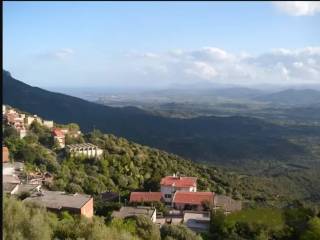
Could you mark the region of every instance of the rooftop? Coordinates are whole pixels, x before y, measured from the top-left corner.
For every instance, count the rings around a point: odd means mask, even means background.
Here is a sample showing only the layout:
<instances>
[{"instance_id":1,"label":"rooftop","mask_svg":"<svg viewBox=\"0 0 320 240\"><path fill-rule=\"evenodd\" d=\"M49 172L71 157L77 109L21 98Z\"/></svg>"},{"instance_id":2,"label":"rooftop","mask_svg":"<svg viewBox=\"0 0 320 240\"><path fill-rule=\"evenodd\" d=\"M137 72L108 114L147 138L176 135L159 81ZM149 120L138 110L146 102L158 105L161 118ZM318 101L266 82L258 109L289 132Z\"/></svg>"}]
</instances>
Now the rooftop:
<instances>
[{"instance_id":1,"label":"rooftop","mask_svg":"<svg viewBox=\"0 0 320 240\"><path fill-rule=\"evenodd\" d=\"M4 182L3 185L3 192L10 193L20 184L18 183Z\"/></svg>"},{"instance_id":2,"label":"rooftop","mask_svg":"<svg viewBox=\"0 0 320 240\"><path fill-rule=\"evenodd\" d=\"M20 180L18 176L14 175L3 175L3 183L20 183Z\"/></svg>"},{"instance_id":3,"label":"rooftop","mask_svg":"<svg viewBox=\"0 0 320 240\"><path fill-rule=\"evenodd\" d=\"M31 192L41 188L41 185L39 184L19 184L18 187L16 194L19 194L23 192Z\"/></svg>"},{"instance_id":4,"label":"rooftop","mask_svg":"<svg viewBox=\"0 0 320 240\"><path fill-rule=\"evenodd\" d=\"M154 213L155 209L150 207L120 207L122 208L118 211L114 211L112 214L112 217L123 218L134 216L143 215L147 216L151 218Z\"/></svg>"},{"instance_id":5,"label":"rooftop","mask_svg":"<svg viewBox=\"0 0 320 240\"><path fill-rule=\"evenodd\" d=\"M213 203L214 197L214 193L212 192L189 192L177 191L174 196L173 199L173 203L177 203L188 204L199 205L203 203L201 202L208 201Z\"/></svg>"},{"instance_id":6,"label":"rooftop","mask_svg":"<svg viewBox=\"0 0 320 240\"><path fill-rule=\"evenodd\" d=\"M66 146L66 148L74 149L81 148L97 148L97 146L93 144L89 143L83 143L79 144L71 144Z\"/></svg>"},{"instance_id":7,"label":"rooftop","mask_svg":"<svg viewBox=\"0 0 320 240\"><path fill-rule=\"evenodd\" d=\"M190 177L172 176L167 176L163 178L162 177L160 184L166 186L184 187L196 187L197 182L197 178L195 177Z\"/></svg>"},{"instance_id":8,"label":"rooftop","mask_svg":"<svg viewBox=\"0 0 320 240\"><path fill-rule=\"evenodd\" d=\"M161 201L162 196L161 192L131 192L130 197L130 202L157 202Z\"/></svg>"},{"instance_id":9,"label":"rooftop","mask_svg":"<svg viewBox=\"0 0 320 240\"><path fill-rule=\"evenodd\" d=\"M60 130L62 129L56 128L54 130L53 128L52 134L57 137L64 137L64 133Z\"/></svg>"},{"instance_id":10,"label":"rooftop","mask_svg":"<svg viewBox=\"0 0 320 240\"><path fill-rule=\"evenodd\" d=\"M78 194L69 194L64 192L56 191L42 191L42 194L38 193L33 194L32 196L25 199L24 201L30 201L35 202L48 208L57 209L66 208L70 208L79 209L85 205L92 197L90 195Z\"/></svg>"}]
</instances>

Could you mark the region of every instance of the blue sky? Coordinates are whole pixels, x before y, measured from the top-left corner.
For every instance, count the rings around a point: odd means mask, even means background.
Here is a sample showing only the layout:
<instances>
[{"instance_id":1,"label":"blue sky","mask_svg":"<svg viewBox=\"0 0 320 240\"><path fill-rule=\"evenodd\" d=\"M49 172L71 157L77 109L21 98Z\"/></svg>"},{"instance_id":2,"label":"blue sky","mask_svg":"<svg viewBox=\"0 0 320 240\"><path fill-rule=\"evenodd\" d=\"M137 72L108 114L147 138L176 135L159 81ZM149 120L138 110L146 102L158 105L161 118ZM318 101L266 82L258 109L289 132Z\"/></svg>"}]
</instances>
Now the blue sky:
<instances>
[{"instance_id":1,"label":"blue sky","mask_svg":"<svg viewBox=\"0 0 320 240\"><path fill-rule=\"evenodd\" d=\"M98 86L116 86L169 85L175 83L206 81L221 83L260 84L277 75L277 82L298 83L300 77L304 72L297 72L298 66L309 67L302 70L311 74L306 81L314 83L319 78L317 65L320 42L320 16L318 6L286 5L278 6L269 2L4 2L3 30L4 68L26 83L43 87L62 86L86 86L90 84ZM267 69L260 66L261 61L271 56L279 59L272 58L276 64L272 65ZM237 67L246 70L230 76L223 73ZM263 72L268 74L272 70L272 75L266 75L262 79L254 77ZM220 50L227 54L230 58L221 58ZM292 59L283 61L283 54L288 58L288 53ZM204 54L209 54L210 58L203 59ZM257 64L261 67L252 70ZM179 55L171 53L179 51ZM274 49L287 49L279 51ZM291 65L297 68L291 69Z\"/></svg>"}]
</instances>

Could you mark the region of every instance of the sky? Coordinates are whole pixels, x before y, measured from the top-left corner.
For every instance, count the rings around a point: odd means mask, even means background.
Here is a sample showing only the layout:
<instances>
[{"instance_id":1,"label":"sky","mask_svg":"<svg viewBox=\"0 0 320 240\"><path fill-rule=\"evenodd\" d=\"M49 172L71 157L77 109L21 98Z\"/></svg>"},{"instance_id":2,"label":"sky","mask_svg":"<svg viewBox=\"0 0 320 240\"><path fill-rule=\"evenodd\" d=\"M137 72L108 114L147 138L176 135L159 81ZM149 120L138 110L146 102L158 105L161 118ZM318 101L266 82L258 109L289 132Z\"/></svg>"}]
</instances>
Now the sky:
<instances>
[{"instance_id":1,"label":"sky","mask_svg":"<svg viewBox=\"0 0 320 240\"><path fill-rule=\"evenodd\" d=\"M269 84L283 85L306 84L320 84L320 3L315 2L102 2L3 2L3 68L11 72L12 76L31 85L47 88L60 87L117 87L121 88L140 87L162 87L205 83L242 85L247 86Z\"/></svg>"}]
</instances>

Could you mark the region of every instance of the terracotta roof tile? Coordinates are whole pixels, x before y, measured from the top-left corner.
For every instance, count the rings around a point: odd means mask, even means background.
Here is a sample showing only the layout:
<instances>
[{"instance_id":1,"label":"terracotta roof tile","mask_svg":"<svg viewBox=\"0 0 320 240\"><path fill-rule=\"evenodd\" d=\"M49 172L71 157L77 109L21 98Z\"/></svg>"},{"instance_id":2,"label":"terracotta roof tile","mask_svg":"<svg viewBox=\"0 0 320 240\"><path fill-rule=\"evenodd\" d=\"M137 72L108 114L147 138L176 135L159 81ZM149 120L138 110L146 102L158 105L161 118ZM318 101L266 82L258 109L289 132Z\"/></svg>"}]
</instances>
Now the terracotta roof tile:
<instances>
[{"instance_id":1,"label":"terracotta roof tile","mask_svg":"<svg viewBox=\"0 0 320 240\"><path fill-rule=\"evenodd\" d=\"M198 178L192 177L181 177L167 176L163 178L162 177L160 184L161 185L167 186L184 187L196 187L197 179Z\"/></svg>"},{"instance_id":2,"label":"terracotta roof tile","mask_svg":"<svg viewBox=\"0 0 320 240\"><path fill-rule=\"evenodd\" d=\"M162 196L161 193L162 192L131 192L130 197L130 202L146 202L161 201Z\"/></svg>"},{"instance_id":3,"label":"terracotta roof tile","mask_svg":"<svg viewBox=\"0 0 320 240\"><path fill-rule=\"evenodd\" d=\"M62 129L56 128L54 130L53 128L52 134L57 137L64 137L64 133L60 130Z\"/></svg>"},{"instance_id":4,"label":"terracotta roof tile","mask_svg":"<svg viewBox=\"0 0 320 240\"><path fill-rule=\"evenodd\" d=\"M173 203L192 204L200 205L203 201L208 201L213 203L214 197L214 193L212 192L189 192L177 191L174 196L173 201Z\"/></svg>"}]
</instances>

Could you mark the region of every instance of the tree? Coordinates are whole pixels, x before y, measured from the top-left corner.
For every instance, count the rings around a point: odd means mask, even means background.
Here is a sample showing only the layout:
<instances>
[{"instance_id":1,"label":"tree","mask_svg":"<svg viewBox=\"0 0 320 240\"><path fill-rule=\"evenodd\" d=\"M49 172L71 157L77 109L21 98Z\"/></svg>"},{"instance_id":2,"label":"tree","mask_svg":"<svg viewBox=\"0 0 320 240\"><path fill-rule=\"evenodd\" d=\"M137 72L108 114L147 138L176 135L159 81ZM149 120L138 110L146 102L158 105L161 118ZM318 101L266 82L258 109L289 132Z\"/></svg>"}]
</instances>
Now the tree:
<instances>
[{"instance_id":1,"label":"tree","mask_svg":"<svg viewBox=\"0 0 320 240\"><path fill-rule=\"evenodd\" d=\"M5 197L4 200L3 224L4 240L29 239L39 239L48 240L52 239L53 232L49 223L57 220L53 218L49 219L49 216L45 210L45 209L40 208L33 205L26 205L19 201L13 198L9 198Z\"/></svg>"},{"instance_id":2,"label":"tree","mask_svg":"<svg viewBox=\"0 0 320 240\"><path fill-rule=\"evenodd\" d=\"M184 240L201 240L202 238L191 230L189 229L185 226L181 224L177 225L170 225L167 224L163 225L160 231L161 231L161 238L167 240L167 239Z\"/></svg>"},{"instance_id":3,"label":"tree","mask_svg":"<svg viewBox=\"0 0 320 240\"><path fill-rule=\"evenodd\" d=\"M314 217L308 221L307 229L306 230L302 235L300 239L303 240L319 240L320 238L320 218L316 217Z\"/></svg>"},{"instance_id":4,"label":"tree","mask_svg":"<svg viewBox=\"0 0 320 240\"><path fill-rule=\"evenodd\" d=\"M158 227L154 224L153 224L151 220L145 216L141 215L140 216L136 216L132 217L136 224L136 232L139 237L143 240L160 240L160 232Z\"/></svg>"},{"instance_id":5,"label":"tree","mask_svg":"<svg viewBox=\"0 0 320 240\"><path fill-rule=\"evenodd\" d=\"M68 130L73 133L77 133L80 129L79 125L75 123L72 123L68 124Z\"/></svg>"},{"instance_id":6,"label":"tree","mask_svg":"<svg viewBox=\"0 0 320 240\"><path fill-rule=\"evenodd\" d=\"M3 129L3 137L5 138L10 137L19 138L19 135L17 131L14 127L9 126L5 126Z\"/></svg>"}]
</instances>

